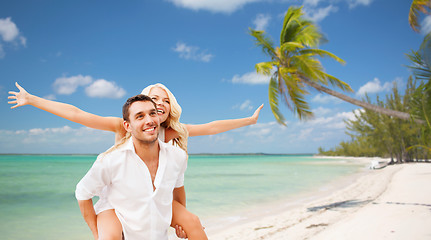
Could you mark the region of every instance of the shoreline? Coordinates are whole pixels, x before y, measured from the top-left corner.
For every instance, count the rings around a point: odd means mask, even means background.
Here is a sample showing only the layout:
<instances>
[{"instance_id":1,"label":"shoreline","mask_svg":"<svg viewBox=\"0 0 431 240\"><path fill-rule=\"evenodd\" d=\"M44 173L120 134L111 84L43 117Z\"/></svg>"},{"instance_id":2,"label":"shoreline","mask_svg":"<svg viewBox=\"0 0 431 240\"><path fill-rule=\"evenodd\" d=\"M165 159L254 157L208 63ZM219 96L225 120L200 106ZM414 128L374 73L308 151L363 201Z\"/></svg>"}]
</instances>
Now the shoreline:
<instances>
[{"instance_id":1,"label":"shoreline","mask_svg":"<svg viewBox=\"0 0 431 240\"><path fill-rule=\"evenodd\" d=\"M205 217L201 218L201 222L206 229L208 236L214 235L221 231L225 231L226 227L231 228L254 222L265 217L272 216L282 212L290 211L300 207L304 204L309 203L327 197L337 190L346 188L355 181L355 179L362 176L367 173L369 163L375 159L367 158L363 158L359 159L350 157L331 157L313 156L313 158L322 159L338 159L347 160L345 164L356 164L362 167L357 172L336 178L325 184L316 186L311 189L309 189L291 196L284 197L278 200L269 200L259 204L252 205L245 209L234 211L229 215L225 215L206 218ZM325 161L324 164L340 164L340 162L330 163Z\"/></svg>"},{"instance_id":2,"label":"shoreline","mask_svg":"<svg viewBox=\"0 0 431 240\"><path fill-rule=\"evenodd\" d=\"M396 188L402 188L404 183L409 183L409 178L425 177L423 188L431 181L431 164L421 163L408 163L410 164L393 165L377 170L365 170L342 178L336 183L328 184L326 191L309 193L271 203L264 204L258 208L252 208L244 215L244 219L232 219L228 222L229 218L219 219L218 227L214 227L217 222L202 220L203 224L208 226L206 231L209 238L216 240L221 239L305 239L358 239L380 239L373 236L377 229L372 232L367 231L367 224L373 219L373 212L365 217L357 219L357 215L377 205L380 201L397 202L396 195L402 196L403 192L397 192ZM364 164L368 164L373 160L389 160L380 158L369 158L337 157L337 158L350 160ZM411 205L415 207L427 207L431 210L431 189L424 199L418 199L419 205ZM431 230L426 233L420 233L415 237L408 237L412 239L430 238ZM395 189L394 198L386 200L382 199L390 189ZM342 237L350 232L351 227L362 229L349 238ZM418 226L429 226L431 222L431 212L428 211L428 220L422 223L417 223ZM399 230L391 230L393 235L397 232L402 232L406 228L401 225ZM382 216L387 212L378 213L378 209L372 209ZM333 158L335 157L314 156L318 158ZM381 222L385 222L389 219L382 218ZM403 213L399 213L402 220ZM395 182L398 177L402 179ZM417 191L411 196L416 196ZM420 174L421 170L425 174ZM392 204L394 206L403 205ZM407 180L405 175L409 176ZM412 187L408 189L416 189ZM425 236L422 234L430 234Z\"/></svg>"}]
</instances>

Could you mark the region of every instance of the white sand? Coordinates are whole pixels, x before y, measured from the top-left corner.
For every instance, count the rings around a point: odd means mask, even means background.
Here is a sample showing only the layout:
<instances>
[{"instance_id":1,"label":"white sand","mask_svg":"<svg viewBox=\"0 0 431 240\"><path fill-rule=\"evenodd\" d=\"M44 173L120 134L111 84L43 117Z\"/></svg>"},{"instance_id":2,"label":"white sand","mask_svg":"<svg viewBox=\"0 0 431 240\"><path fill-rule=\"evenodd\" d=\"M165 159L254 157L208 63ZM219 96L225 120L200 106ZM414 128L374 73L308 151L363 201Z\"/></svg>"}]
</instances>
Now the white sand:
<instances>
[{"instance_id":1,"label":"white sand","mask_svg":"<svg viewBox=\"0 0 431 240\"><path fill-rule=\"evenodd\" d=\"M415 163L390 166L379 170L371 170L354 181L346 179L350 184L346 187L312 201L306 200L297 204L293 207L282 209L279 204L269 207L277 210L260 216L255 216L253 220L224 229L207 230L209 239L213 240L230 239L228 240L283 239L431 239L431 164L423 163ZM369 163L371 159L360 159Z\"/></svg>"}]
</instances>

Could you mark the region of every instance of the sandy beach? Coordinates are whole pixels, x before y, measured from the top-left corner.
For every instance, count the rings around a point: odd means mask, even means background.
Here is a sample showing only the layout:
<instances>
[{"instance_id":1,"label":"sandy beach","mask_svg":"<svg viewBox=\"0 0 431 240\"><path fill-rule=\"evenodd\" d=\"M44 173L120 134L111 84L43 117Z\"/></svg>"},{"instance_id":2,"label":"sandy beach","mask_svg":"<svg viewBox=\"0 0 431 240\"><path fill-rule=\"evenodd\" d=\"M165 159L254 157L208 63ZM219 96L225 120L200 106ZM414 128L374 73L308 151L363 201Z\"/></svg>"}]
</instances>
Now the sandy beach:
<instances>
[{"instance_id":1,"label":"sandy beach","mask_svg":"<svg viewBox=\"0 0 431 240\"><path fill-rule=\"evenodd\" d=\"M230 239L228 240L279 239L431 239L431 189L429 185L431 181L431 164L425 163L413 163L409 164L394 165L378 170L369 170L359 175L355 175L355 179L343 179L349 183L337 189L313 198L309 197L283 208L283 204L274 204L268 207L273 209L265 213L261 212L246 221L231 225L222 229L212 228L207 230L209 239L214 240ZM361 158L357 160L368 162L373 159Z\"/></svg>"}]
</instances>

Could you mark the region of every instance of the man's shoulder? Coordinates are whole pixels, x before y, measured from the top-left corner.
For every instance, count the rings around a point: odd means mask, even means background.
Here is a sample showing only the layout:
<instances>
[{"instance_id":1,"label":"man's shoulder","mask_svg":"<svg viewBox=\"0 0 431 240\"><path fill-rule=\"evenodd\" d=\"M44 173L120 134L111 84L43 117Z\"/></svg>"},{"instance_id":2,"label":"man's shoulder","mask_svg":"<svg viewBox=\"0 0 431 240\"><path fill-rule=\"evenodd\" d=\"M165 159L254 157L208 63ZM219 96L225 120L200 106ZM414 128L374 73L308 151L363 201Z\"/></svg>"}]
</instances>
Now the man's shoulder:
<instances>
[{"instance_id":1,"label":"man's shoulder","mask_svg":"<svg viewBox=\"0 0 431 240\"><path fill-rule=\"evenodd\" d=\"M160 142L161 147L164 148L164 149L168 155L173 156L175 156L181 159L187 158L187 153L182 149L176 146L172 145L168 143Z\"/></svg>"},{"instance_id":2,"label":"man's shoulder","mask_svg":"<svg viewBox=\"0 0 431 240\"><path fill-rule=\"evenodd\" d=\"M102 160L107 159L117 159L120 155L124 154L124 152L126 149L125 144L121 144L123 145L115 145L110 148L104 152L98 155L98 159Z\"/></svg>"}]
</instances>

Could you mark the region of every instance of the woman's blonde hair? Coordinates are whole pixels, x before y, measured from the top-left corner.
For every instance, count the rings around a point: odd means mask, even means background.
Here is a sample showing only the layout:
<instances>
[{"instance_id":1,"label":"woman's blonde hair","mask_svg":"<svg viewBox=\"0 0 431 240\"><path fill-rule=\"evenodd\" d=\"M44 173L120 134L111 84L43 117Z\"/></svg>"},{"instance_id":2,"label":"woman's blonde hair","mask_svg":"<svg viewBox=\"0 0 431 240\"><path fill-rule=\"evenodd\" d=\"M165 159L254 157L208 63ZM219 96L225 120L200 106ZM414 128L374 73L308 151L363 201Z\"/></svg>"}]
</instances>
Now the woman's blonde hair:
<instances>
[{"instance_id":1,"label":"woman's blonde hair","mask_svg":"<svg viewBox=\"0 0 431 240\"><path fill-rule=\"evenodd\" d=\"M169 89L161 83L156 84L148 86L142 90L141 94L148 95L153 87L158 87L164 90L167 94L169 98L170 104L170 109L169 115L165 122L159 124L166 129L170 128L174 130L178 133L178 137L173 139L173 144L176 145L182 149L187 152L187 144L188 132L185 126L179 122L182 110L175 97Z\"/></svg>"}]
</instances>

